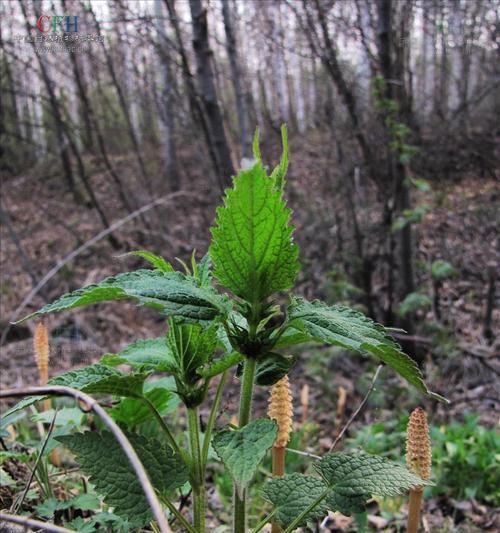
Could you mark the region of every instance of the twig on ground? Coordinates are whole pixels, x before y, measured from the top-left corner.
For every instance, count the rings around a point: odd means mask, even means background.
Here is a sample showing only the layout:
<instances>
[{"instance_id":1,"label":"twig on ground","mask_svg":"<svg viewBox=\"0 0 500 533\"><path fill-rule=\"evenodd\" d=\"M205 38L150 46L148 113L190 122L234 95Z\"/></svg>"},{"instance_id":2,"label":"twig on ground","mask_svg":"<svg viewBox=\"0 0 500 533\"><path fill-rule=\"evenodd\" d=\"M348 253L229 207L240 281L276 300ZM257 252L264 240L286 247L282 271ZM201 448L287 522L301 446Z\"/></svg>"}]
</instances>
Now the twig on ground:
<instances>
[{"instance_id":1,"label":"twig on ground","mask_svg":"<svg viewBox=\"0 0 500 533\"><path fill-rule=\"evenodd\" d=\"M180 196L191 196L195 194L188 191L178 191L159 198L158 198L123 218L117 221L71 252L63 258L50 270L46 273L43 277L27 295L20 304L9 319L9 323L15 322L25 308L48 282L55 275L70 261L97 242L128 222L136 218L145 212L158 205L165 203ZM0 341L0 347L4 344L11 326L12 325L8 324L3 331Z\"/></svg>"},{"instance_id":2,"label":"twig on ground","mask_svg":"<svg viewBox=\"0 0 500 533\"><path fill-rule=\"evenodd\" d=\"M375 387L375 385L381 370L382 370L383 366L381 363L377 368L372 379L370 386L365 396L357 408L353 413L336 438L333 443L328 452L332 452L340 441L354 420L360 412L368 400Z\"/></svg>"},{"instance_id":3,"label":"twig on ground","mask_svg":"<svg viewBox=\"0 0 500 533\"><path fill-rule=\"evenodd\" d=\"M16 515L12 515L5 513L0 513L0 523L5 522L17 524L23 526L23 529L18 531L27 531L27 528L35 528L45 532L52 533L74 533L74 530L70 530L53 524L32 519L28 517Z\"/></svg>"},{"instance_id":4,"label":"twig on ground","mask_svg":"<svg viewBox=\"0 0 500 533\"><path fill-rule=\"evenodd\" d=\"M163 509L159 501L148 475L137 454L123 432L103 408L99 404L94 398L78 390L62 386L46 386L42 387L32 387L17 389L8 389L0 391L0 398L44 395L67 396L72 397L76 400L84 403L89 411L92 410L99 416L117 440L127 457L143 489L154 516L160 529L161 533L172 533L164 514Z\"/></svg>"}]
</instances>

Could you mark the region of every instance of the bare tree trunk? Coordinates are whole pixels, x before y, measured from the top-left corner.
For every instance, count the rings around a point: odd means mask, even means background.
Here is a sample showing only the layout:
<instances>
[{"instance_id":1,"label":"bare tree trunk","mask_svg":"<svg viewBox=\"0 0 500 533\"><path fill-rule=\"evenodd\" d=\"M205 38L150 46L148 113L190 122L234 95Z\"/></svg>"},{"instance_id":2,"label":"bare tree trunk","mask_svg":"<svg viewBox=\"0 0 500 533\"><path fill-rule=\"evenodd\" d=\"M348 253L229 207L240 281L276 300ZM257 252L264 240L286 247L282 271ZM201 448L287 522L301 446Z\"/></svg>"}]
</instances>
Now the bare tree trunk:
<instances>
[{"instance_id":1,"label":"bare tree trunk","mask_svg":"<svg viewBox=\"0 0 500 533\"><path fill-rule=\"evenodd\" d=\"M118 80L115 68L110 54L103 41L101 45L103 51L108 69L119 100L120 106L127 124L129 134L137 160L142 177L145 185L151 194L151 186L149 178L141 152L138 139L137 138L132 118L129 110L124 92ZM91 15L95 24L98 35L101 35L100 25L90 4L88 4L87 10Z\"/></svg>"},{"instance_id":2,"label":"bare tree trunk","mask_svg":"<svg viewBox=\"0 0 500 533\"><path fill-rule=\"evenodd\" d=\"M238 52L237 47L236 38L232 21L232 15L229 4L229 0L222 0L222 9L225 33L226 37L226 47L230 65L231 73L231 77L235 94L236 106L238 121L240 143L242 156L244 158L252 158L251 138L247 122L248 115L243 88L243 76L239 64Z\"/></svg>"},{"instance_id":3,"label":"bare tree trunk","mask_svg":"<svg viewBox=\"0 0 500 533\"><path fill-rule=\"evenodd\" d=\"M182 36L179 20L176 13L174 0L163 0L166 6L169 14L170 21L174 29L178 46L178 51L180 56L184 81L188 90L190 105L190 109L194 120L200 124L205 138L206 144L219 187L223 190L225 185L221 182L222 171L220 167L220 163L212 133L210 128L209 121L197 90L195 86ZM229 178L227 178L227 183L229 182Z\"/></svg>"},{"instance_id":4,"label":"bare tree trunk","mask_svg":"<svg viewBox=\"0 0 500 533\"><path fill-rule=\"evenodd\" d=\"M397 5L403 9L397 14L399 26L396 30L396 23L393 18L394 10L392 0L378 0L377 4L379 17L378 40L380 66L382 74L385 80L385 99L397 102L399 111L396 120L408 122L409 114L407 95L405 88L405 52L404 47L394 47L394 42L406 42L408 37L407 26L408 14L405 10L407 6ZM407 182L407 175L406 168L399 159L399 154L388 148L387 153L387 172L389 179L389 190L393 191L393 203L395 210L399 213L411 208L410 188ZM397 235L399 254L399 264L401 283L399 289L399 301L403 300L405 296L414 291L412 248L412 229L411 224L407 224ZM389 269L393 271L393 262L392 255L394 246L391 228L393 219L391 215L392 209L386 208L387 217L386 221L389 238ZM413 333L413 325L412 316L405 318L403 326L409 333ZM408 345L407 349L413 352L415 347ZM387 137L390 138L391 132L387 130ZM390 308L388 313L392 315ZM389 273L392 279L393 274Z\"/></svg>"},{"instance_id":5,"label":"bare tree trunk","mask_svg":"<svg viewBox=\"0 0 500 533\"><path fill-rule=\"evenodd\" d=\"M158 32L160 49L158 52L158 56L161 66L161 81L160 85L162 89L160 93L161 101L159 106L160 112L160 120L162 127L162 141L164 158L164 176L172 191L177 191L180 187L180 181L177 160L176 146L174 140L175 122L173 106L173 83L168 52L167 36L164 23L162 19L163 13L162 4L161 0L155 0L155 15L157 19L156 27Z\"/></svg>"},{"instance_id":6,"label":"bare tree trunk","mask_svg":"<svg viewBox=\"0 0 500 533\"><path fill-rule=\"evenodd\" d=\"M197 65L197 78L200 91L200 96L208 121L217 159L219 172L218 179L221 189L229 185L234 174L234 169L229 146L224 128L223 120L216 93L214 72L212 63L213 59L213 54L209 44L208 32L207 13L200 0L189 0L193 31L193 44Z\"/></svg>"},{"instance_id":7,"label":"bare tree trunk","mask_svg":"<svg viewBox=\"0 0 500 533\"><path fill-rule=\"evenodd\" d=\"M68 188L77 203L81 203L81 199L76 188L69 152L69 144L65 135L62 117L53 86L44 63L40 54L36 54L41 71L43 80L46 88L50 104L52 109L55 126L55 132L64 175ZM30 27L27 14L26 5L20 0L19 2L25 20L25 24L28 34L30 31Z\"/></svg>"}]
</instances>

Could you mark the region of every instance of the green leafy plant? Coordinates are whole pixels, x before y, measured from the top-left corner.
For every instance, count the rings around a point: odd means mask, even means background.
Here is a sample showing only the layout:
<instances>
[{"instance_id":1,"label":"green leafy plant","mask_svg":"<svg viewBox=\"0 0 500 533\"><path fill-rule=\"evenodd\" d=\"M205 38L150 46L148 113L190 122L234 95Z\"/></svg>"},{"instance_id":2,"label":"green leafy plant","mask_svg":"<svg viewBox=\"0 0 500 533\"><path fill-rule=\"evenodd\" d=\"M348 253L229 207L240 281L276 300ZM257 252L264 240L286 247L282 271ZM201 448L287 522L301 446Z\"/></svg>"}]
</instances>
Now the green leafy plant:
<instances>
[{"instance_id":1,"label":"green leafy plant","mask_svg":"<svg viewBox=\"0 0 500 533\"><path fill-rule=\"evenodd\" d=\"M462 421L457 421L441 426L430 425L430 435L432 443L433 471L434 484L425 490L435 495L447 495L458 500L472 497L496 507L500 502L497 480L500 474L498 451L500 444L500 436L495 428L489 429L481 425L477 415L467 414ZM403 415L397 419L375 423L360 429L354 438L348 441L349 447L360 448L366 453L381 455L392 460L401 461L404 454L403 446L408 417Z\"/></svg>"},{"instance_id":2,"label":"green leafy plant","mask_svg":"<svg viewBox=\"0 0 500 533\"><path fill-rule=\"evenodd\" d=\"M290 224L291 213L284 198L285 177L288 165L287 135L282 127L283 154L279 165L269 174L261 160L257 133L254 139L254 165L238 173L217 212L208 254L198 263L194 259L179 273L164 259L149 252L134 252L154 267L120 274L62 296L25 319L106 301L132 300L141 306L153 308L166 318L166 337L139 340L116 354L105 354L101 362L51 379L51 384L71 387L88 393L110 395L120 401L108 411L123 427L163 503L184 530L200 532L206 529L206 472L211 446L229 474L234 484L233 527L236 533L247 531L247 503L249 488L263 458L274 443L277 423L267 418L251 419L254 386L271 386L287 374L296 360L282 352L305 341L333 345L372 357L390 366L417 390L438 400L444 399L428 389L415 362L403 352L388 330L357 311L340 305L331 305L290 294L300 269L298 247L293 238L294 229ZM274 508L254 530L259 531L269 520L275 520L288 532L334 509L347 514L359 511L371 494L394 495L426 482L400 465L379 457L363 454L329 453L314 465L315 475L295 474L269 480L261 494ZM56 438L71 450L105 502L137 528L146 524L154 518L124 455L108 431L77 433ZM229 372L236 369L241 385L238 426L229 426L213 434L217 414ZM162 415L162 408L174 392L186 408L188 446L183 433L175 436ZM189 482L193 499L192 524L179 512L173 500L173 490ZM199 407L205 400L213 379L220 378L202 434ZM151 440L135 430L147 417L157 422L162 433ZM158 371L173 376L174 387L152 380ZM130 367L128 373L114 368L122 363Z\"/></svg>"}]
</instances>

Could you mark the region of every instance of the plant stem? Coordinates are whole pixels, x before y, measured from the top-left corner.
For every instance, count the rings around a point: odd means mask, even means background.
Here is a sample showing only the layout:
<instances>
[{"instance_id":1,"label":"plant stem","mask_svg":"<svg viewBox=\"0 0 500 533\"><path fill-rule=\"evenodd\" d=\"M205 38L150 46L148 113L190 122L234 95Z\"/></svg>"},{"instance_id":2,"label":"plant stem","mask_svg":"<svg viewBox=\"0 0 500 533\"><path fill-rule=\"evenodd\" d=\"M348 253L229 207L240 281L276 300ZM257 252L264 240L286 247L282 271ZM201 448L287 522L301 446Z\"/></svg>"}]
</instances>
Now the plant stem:
<instances>
[{"instance_id":1,"label":"plant stem","mask_svg":"<svg viewBox=\"0 0 500 533\"><path fill-rule=\"evenodd\" d=\"M142 397L141 399L150 410L158 422L160 426L164 432L170 445L182 458L187 465L190 465L191 461L189 455L182 449L178 445L175 439L167 425L158 411L152 402L146 397Z\"/></svg>"},{"instance_id":2,"label":"plant stem","mask_svg":"<svg viewBox=\"0 0 500 533\"><path fill-rule=\"evenodd\" d=\"M286 448L281 446L273 446L272 451L272 471L273 477L280 476L284 476L285 472L285 460ZM272 533L279 533L283 531L280 525L276 521L272 521Z\"/></svg>"},{"instance_id":3,"label":"plant stem","mask_svg":"<svg viewBox=\"0 0 500 533\"><path fill-rule=\"evenodd\" d=\"M407 533L417 533L419 528L420 518L420 514L421 504L423 492L422 487L417 489L411 489L409 499L409 510L407 524Z\"/></svg>"},{"instance_id":4,"label":"plant stem","mask_svg":"<svg viewBox=\"0 0 500 533\"><path fill-rule=\"evenodd\" d=\"M222 395L226 381L228 371L226 370L221 376L216 392L214 400L211 409L207 425L203 442L202 455L202 466L203 470L205 470L207 462L210 443L213 430Z\"/></svg>"},{"instance_id":5,"label":"plant stem","mask_svg":"<svg viewBox=\"0 0 500 533\"><path fill-rule=\"evenodd\" d=\"M177 519L182 526L190 533L197 533L195 529L189 523L181 513L169 499L165 497L162 497L161 500L170 511Z\"/></svg>"},{"instance_id":6,"label":"plant stem","mask_svg":"<svg viewBox=\"0 0 500 533\"><path fill-rule=\"evenodd\" d=\"M204 470L202 466L202 459L200 441L200 428L198 408L196 407L187 408L188 420L188 424L190 448L192 460L192 464L193 504L194 526L197 533L203 533L205 530L206 498L206 494L204 474Z\"/></svg>"},{"instance_id":7,"label":"plant stem","mask_svg":"<svg viewBox=\"0 0 500 533\"><path fill-rule=\"evenodd\" d=\"M272 520L276 513L277 513L277 509L275 509L269 513L261 522L259 522L255 529L252 530L252 533L256 533L260 532L263 527Z\"/></svg>"},{"instance_id":8,"label":"plant stem","mask_svg":"<svg viewBox=\"0 0 500 533\"><path fill-rule=\"evenodd\" d=\"M252 358L246 358L244 365L244 369L241 384L240 402L239 411L239 429L248 424L250 419L254 381L256 365L256 360ZM234 533L246 533L246 490L241 493L241 499L235 486L233 491L234 497L234 514L233 527Z\"/></svg>"},{"instance_id":9,"label":"plant stem","mask_svg":"<svg viewBox=\"0 0 500 533\"><path fill-rule=\"evenodd\" d=\"M295 530L305 517L321 503L326 497L330 493L330 488L327 488L322 494L303 511L294 519L286 529L284 533L290 533Z\"/></svg>"}]
</instances>

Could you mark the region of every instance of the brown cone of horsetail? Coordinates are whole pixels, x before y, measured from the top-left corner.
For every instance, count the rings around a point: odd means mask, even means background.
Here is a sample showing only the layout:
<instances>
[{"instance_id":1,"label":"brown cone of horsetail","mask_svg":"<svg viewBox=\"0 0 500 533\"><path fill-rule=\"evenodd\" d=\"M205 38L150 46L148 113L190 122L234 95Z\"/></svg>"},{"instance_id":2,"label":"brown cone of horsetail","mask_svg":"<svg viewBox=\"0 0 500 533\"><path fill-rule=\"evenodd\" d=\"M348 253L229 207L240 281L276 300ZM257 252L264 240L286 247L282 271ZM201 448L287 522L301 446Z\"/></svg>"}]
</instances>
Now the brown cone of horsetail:
<instances>
[{"instance_id":1,"label":"brown cone of horsetail","mask_svg":"<svg viewBox=\"0 0 500 533\"><path fill-rule=\"evenodd\" d=\"M432 455L430 438L426 412L421 408L416 408L410 415L407 431L406 453L406 459L408 468L423 479L429 479L431 474L431 467ZM410 490L408 519L407 528L407 533L417 533L420 521L420 513L423 491L423 487L416 487Z\"/></svg>"},{"instance_id":2,"label":"brown cone of horsetail","mask_svg":"<svg viewBox=\"0 0 500 533\"><path fill-rule=\"evenodd\" d=\"M276 421L278 426L277 436L272 451L272 472L273 476L283 476L285 473L285 459L286 447L289 441L293 423L293 411L292 396L288 376L285 376L280 380L271 388L271 392L268 409L268 416ZM282 531L280 526L276 522L272 522L272 533L277 533Z\"/></svg>"},{"instance_id":3,"label":"brown cone of horsetail","mask_svg":"<svg viewBox=\"0 0 500 533\"><path fill-rule=\"evenodd\" d=\"M49 375L48 374L50 353L49 350L49 335L47 327L42 323L38 323L35 328L34 341L34 346L35 358L39 374L39 385L43 386L47 384ZM43 400L43 410L45 411L51 408L51 403L50 399Z\"/></svg>"},{"instance_id":4,"label":"brown cone of horsetail","mask_svg":"<svg viewBox=\"0 0 500 533\"><path fill-rule=\"evenodd\" d=\"M39 374L39 385L43 386L47 384L49 376L49 363L50 359L49 334L47 327L42 323L38 323L35 329L34 340L34 346L35 358ZM49 457L52 464L56 466L60 466L60 460L57 448L54 448L50 453ZM51 399L44 399L42 405L43 412L51 409Z\"/></svg>"}]
</instances>

